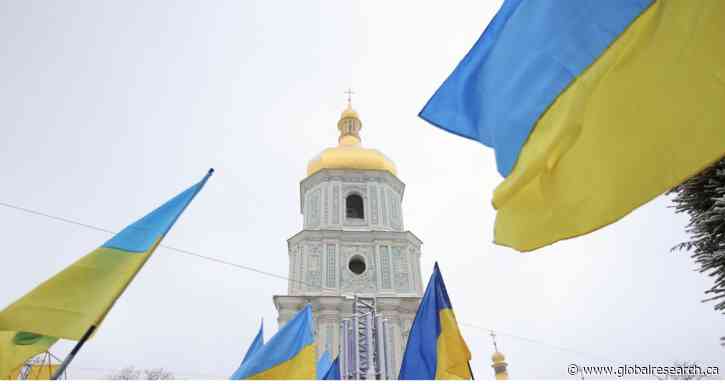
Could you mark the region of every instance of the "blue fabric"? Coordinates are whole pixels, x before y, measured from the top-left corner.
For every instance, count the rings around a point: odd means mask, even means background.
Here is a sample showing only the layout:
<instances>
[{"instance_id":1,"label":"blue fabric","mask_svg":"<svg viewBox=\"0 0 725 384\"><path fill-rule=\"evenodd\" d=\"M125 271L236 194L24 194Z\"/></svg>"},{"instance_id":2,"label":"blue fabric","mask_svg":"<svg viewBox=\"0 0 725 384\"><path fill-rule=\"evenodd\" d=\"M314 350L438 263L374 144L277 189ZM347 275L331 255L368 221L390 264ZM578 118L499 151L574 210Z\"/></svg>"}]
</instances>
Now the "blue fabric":
<instances>
[{"instance_id":1,"label":"blue fabric","mask_svg":"<svg viewBox=\"0 0 725 384\"><path fill-rule=\"evenodd\" d=\"M240 365L230 378L230 379L234 379L238 378L238 373L241 368L244 364L253 355L262 347L264 343L263 330L263 323L262 323L258 332L252 343L245 354L242 361Z\"/></svg>"},{"instance_id":2,"label":"blue fabric","mask_svg":"<svg viewBox=\"0 0 725 384\"><path fill-rule=\"evenodd\" d=\"M311 305L309 303L291 319L265 344L244 363L239 368L231 379L244 379L272 368L295 357L304 347L314 342L313 333L313 325Z\"/></svg>"},{"instance_id":3,"label":"blue fabric","mask_svg":"<svg viewBox=\"0 0 725 384\"><path fill-rule=\"evenodd\" d=\"M316 374L317 379L322 379L330 369L332 362L331 356L329 352L325 351L317 363L317 376Z\"/></svg>"},{"instance_id":4,"label":"blue fabric","mask_svg":"<svg viewBox=\"0 0 725 384\"><path fill-rule=\"evenodd\" d=\"M130 252L146 252L156 242L159 237L165 235L198 192L204 185L213 172L211 169L203 180L192 186L150 213L127 227L105 243L101 247L117 249Z\"/></svg>"},{"instance_id":5,"label":"blue fabric","mask_svg":"<svg viewBox=\"0 0 725 384\"><path fill-rule=\"evenodd\" d=\"M565 88L603 53L612 42L651 4L653 0L572 0L538 1L505 0L502 6L473 47L423 108L419 116L432 124L452 133L477 141L494 149L499 173L505 177L512 171L521 149L538 119Z\"/></svg>"},{"instance_id":6,"label":"blue fabric","mask_svg":"<svg viewBox=\"0 0 725 384\"><path fill-rule=\"evenodd\" d=\"M332 363L329 369L325 375L324 374L323 380L339 380L341 379L339 366L339 355Z\"/></svg>"},{"instance_id":7,"label":"blue fabric","mask_svg":"<svg viewBox=\"0 0 725 384\"><path fill-rule=\"evenodd\" d=\"M263 323L261 323L258 333L247 351L243 359L242 363L246 362L250 357L262 347L264 343L263 330Z\"/></svg>"},{"instance_id":8,"label":"blue fabric","mask_svg":"<svg viewBox=\"0 0 725 384\"><path fill-rule=\"evenodd\" d=\"M444 309L453 310L437 263L435 263L434 269L412 324L399 375L399 380L434 380L436 376L437 360L437 343L441 330L439 312Z\"/></svg>"}]
</instances>

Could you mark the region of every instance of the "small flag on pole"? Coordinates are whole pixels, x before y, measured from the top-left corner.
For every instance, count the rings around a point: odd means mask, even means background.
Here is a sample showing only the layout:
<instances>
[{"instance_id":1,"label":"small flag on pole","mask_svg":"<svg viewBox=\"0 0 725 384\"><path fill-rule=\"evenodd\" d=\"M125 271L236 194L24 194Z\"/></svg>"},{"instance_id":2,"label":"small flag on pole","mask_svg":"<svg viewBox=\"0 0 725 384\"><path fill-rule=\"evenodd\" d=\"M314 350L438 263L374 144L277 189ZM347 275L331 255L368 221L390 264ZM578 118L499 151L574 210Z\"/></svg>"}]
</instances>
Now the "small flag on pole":
<instances>
[{"instance_id":1,"label":"small flag on pole","mask_svg":"<svg viewBox=\"0 0 725 384\"><path fill-rule=\"evenodd\" d=\"M320 358L317 363L317 379L323 379L329 370L332 364L331 354L327 351L325 351Z\"/></svg>"},{"instance_id":2,"label":"small flag on pole","mask_svg":"<svg viewBox=\"0 0 725 384\"><path fill-rule=\"evenodd\" d=\"M409 336L399 375L399 380L430 380L449 379L468 380L473 379L469 364L471 354L459 330L450 300L441 274L437 262L432 274L410 330Z\"/></svg>"},{"instance_id":3,"label":"small flag on pole","mask_svg":"<svg viewBox=\"0 0 725 384\"><path fill-rule=\"evenodd\" d=\"M339 355L332 363L326 374L324 375L322 379L325 380L341 380L339 362Z\"/></svg>"},{"instance_id":4,"label":"small flag on pole","mask_svg":"<svg viewBox=\"0 0 725 384\"><path fill-rule=\"evenodd\" d=\"M313 333L312 307L308 304L289 321L265 344L240 367L235 374L235 379L245 380L262 379L281 380L285 379L316 380L316 357Z\"/></svg>"},{"instance_id":5,"label":"small flag on pole","mask_svg":"<svg viewBox=\"0 0 725 384\"><path fill-rule=\"evenodd\" d=\"M249 347L243 358L243 361L234 373L230 378L231 380L238 379L238 373L244 364L246 362L257 352L259 351L264 344L263 329L263 321L258 332L252 343Z\"/></svg>"}]
</instances>

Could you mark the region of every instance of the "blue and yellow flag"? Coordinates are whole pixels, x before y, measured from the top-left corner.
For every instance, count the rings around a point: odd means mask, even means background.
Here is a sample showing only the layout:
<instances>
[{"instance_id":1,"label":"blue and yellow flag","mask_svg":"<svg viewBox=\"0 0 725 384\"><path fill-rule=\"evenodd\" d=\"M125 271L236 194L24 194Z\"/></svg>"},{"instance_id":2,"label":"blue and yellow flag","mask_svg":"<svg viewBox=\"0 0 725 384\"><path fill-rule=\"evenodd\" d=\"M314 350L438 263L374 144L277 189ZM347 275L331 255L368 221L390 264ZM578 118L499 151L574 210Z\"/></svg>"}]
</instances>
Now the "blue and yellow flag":
<instances>
[{"instance_id":1,"label":"blue and yellow flag","mask_svg":"<svg viewBox=\"0 0 725 384\"><path fill-rule=\"evenodd\" d=\"M332 363L327 372L322 378L322 380L341 380L340 370L339 363L339 355Z\"/></svg>"},{"instance_id":2,"label":"blue and yellow flag","mask_svg":"<svg viewBox=\"0 0 725 384\"><path fill-rule=\"evenodd\" d=\"M317 379L323 379L329 370L333 362L330 353L326 350L319 359L316 366Z\"/></svg>"},{"instance_id":3,"label":"blue and yellow flag","mask_svg":"<svg viewBox=\"0 0 725 384\"><path fill-rule=\"evenodd\" d=\"M399 380L473 379L469 364L471 354L459 330L445 285L437 263L432 274L410 330L409 336L399 375Z\"/></svg>"},{"instance_id":4,"label":"blue and yellow flag","mask_svg":"<svg viewBox=\"0 0 725 384\"><path fill-rule=\"evenodd\" d=\"M308 304L290 320L265 344L240 367L235 374L235 379L263 379L278 380L287 379L310 380L316 379L316 356L313 332L312 307Z\"/></svg>"},{"instance_id":5,"label":"blue and yellow flag","mask_svg":"<svg viewBox=\"0 0 725 384\"><path fill-rule=\"evenodd\" d=\"M194 197L201 189L214 171L210 170L202 180L141 219L127 227L100 247L41 284L0 312L0 378L27 359L46 350L59 338L78 340L93 326L99 327L104 318L115 302L129 284Z\"/></svg>"},{"instance_id":6,"label":"blue and yellow flag","mask_svg":"<svg viewBox=\"0 0 725 384\"><path fill-rule=\"evenodd\" d=\"M521 150L536 122L558 95L602 53L653 0L578 0L536 1L506 0L473 47L428 102L420 113L420 117L447 131L479 142L494 149L499 172L505 177L510 174Z\"/></svg>"},{"instance_id":7,"label":"blue and yellow flag","mask_svg":"<svg viewBox=\"0 0 725 384\"><path fill-rule=\"evenodd\" d=\"M244 363L248 361L255 353L259 351L264 344L263 329L263 321L258 332L252 343L249 347L243 358L243 361L237 369L230 378L231 380L239 378L238 374Z\"/></svg>"},{"instance_id":8,"label":"blue and yellow flag","mask_svg":"<svg viewBox=\"0 0 725 384\"><path fill-rule=\"evenodd\" d=\"M567 238L583 235L616 221L643 204L688 179L725 155L725 13L725 2L716 0L602 1L561 0L552 5L546 2L507 0L480 40L421 112L423 118L447 130L485 142L485 132L490 133L505 180L494 191L493 204L497 211L494 242L521 250L531 250ZM560 18L576 15L560 25ZM522 44L539 39L540 44Z\"/></svg>"}]
</instances>

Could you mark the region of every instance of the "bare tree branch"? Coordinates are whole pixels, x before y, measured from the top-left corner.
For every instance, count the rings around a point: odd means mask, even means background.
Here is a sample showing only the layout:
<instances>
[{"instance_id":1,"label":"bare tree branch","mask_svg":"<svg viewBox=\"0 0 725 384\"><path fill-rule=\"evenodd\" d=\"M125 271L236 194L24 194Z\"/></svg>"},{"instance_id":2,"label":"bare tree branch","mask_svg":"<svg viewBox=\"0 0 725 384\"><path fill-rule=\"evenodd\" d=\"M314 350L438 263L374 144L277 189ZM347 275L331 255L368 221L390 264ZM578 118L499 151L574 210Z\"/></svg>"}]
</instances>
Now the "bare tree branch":
<instances>
[{"instance_id":1,"label":"bare tree branch","mask_svg":"<svg viewBox=\"0 0 725 384\"><path fill-rule=\"evenodd\" d=\"M112 380L171 380L175 379L174 374L161 368L157 368L144 370L136 369L132 366L128 366L108 376L107 379Z\"/></svg>"}]
</instances>

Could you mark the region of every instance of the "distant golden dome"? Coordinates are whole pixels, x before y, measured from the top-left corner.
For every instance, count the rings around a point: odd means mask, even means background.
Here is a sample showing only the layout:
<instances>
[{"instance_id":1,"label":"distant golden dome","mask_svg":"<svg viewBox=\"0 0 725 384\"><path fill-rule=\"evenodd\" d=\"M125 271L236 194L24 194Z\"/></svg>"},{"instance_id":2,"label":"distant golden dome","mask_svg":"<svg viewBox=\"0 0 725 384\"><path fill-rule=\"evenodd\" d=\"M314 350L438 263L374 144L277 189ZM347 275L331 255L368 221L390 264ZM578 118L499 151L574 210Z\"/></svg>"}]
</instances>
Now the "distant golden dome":
<instances>
[{"instance_id":1,"label":"distant golden dome","mask_svg":"<svg viewBox=\"0 0 725 384\"><path fill-rule=\"evenodd\" d=\"M352 108L350 104L349 103L347 107L341 114L340 120L341 119L350 118L359 119L359 117L356 111Z\"/></svg>"},{"instance_id":2,"label":"distant golden dome","mask_svg":"<svg viewBox=\"0 0 725 384\"><path fill-rule=\"evenodd\" d=\"M493 353L491 357L492 362L497 363L504 362L505 360L505 356L500 352L497 351Z\"/></svg>"},{"instance_id":3,"label":"distant golden dome","mask_svg":"<svg viewBox=\"0 0 725 384\"><path fill-rule=\"evenodd\" d=\"M387 171L396 176L396 168L393 162L379 151L372 149L362 148L359 132L361 130L362 124L356 111L354 111L349 103L347 107L342 113L338 125L338 129L340 133L337 147L325 149L308 163L307 174L309 176L323 169L350 169Z\"/></svg>"}]
</instances>

